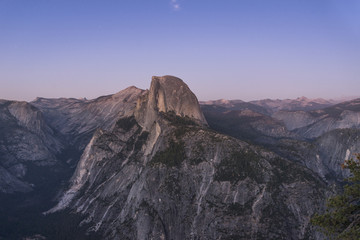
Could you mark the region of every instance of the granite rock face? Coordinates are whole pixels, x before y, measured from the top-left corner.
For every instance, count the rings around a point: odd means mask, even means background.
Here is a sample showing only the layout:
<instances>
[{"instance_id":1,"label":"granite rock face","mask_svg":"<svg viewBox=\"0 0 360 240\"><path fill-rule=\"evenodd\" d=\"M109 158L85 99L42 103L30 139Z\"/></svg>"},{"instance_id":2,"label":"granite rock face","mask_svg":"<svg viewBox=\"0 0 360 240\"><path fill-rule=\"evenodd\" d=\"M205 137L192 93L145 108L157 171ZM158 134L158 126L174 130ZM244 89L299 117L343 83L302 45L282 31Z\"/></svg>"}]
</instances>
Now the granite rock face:
<instances>
[{"instance_id":1,"label":"granite rock face","mask_svg":"<svg viewBox=\"0 0 360 240\"><path fill-rule=\"evenodd\" d=\"M290 131L307 126L314 123L317 119L309 113L305 111L296 111L292 112L284 111L278 111L272 115L272 117L280 121L284 122L286 128Z\"/></svg>"},{"instance_id":2,"label":"granite rock face","mask_svg":"<svg viewBox=\"0 0 360 240\"><path fill-rule=\"evenodd\" d=\"M347 159L354 158L354 154L360 152L360 133L359 129L337 129L326 133L311 141L291 139L282 139L271 145L270 143L267 147L281 156L303 165L310 169L330 185L334 183L343 181L345 177L349 177L349 171L342 169L341 164Z\"/></svg>"},{"instance_id":3,"label":"granite rock face","mask_svg":"<svg viewBox=\"0 0 360 240\"><path fill-rule=\"evenodd\" d=\"M353 128L360 129L360 99L356 99L354 100L342 103L329 107L321 109L306 112L302 111L288 112L290 111L283 111L273 114L273 117L276 119L284 122L288 129L306 138L312 139L320 136L323 134L332 130L339 129Z\"/></svg>"},{"instance_id":4,"label":"granite rock face","mask_svg":"<svg viewBox=\"0 0 360 240\"><path fill-rule=\"evenodd\" d=\"M360 129L351 129L348 128L344 129L339 129L333 130L324 134L319 137L312 143L312 148L308 149L309 157L310 161L306 161L309 163L315 163L314 166L309 165L308 167L326 179L336 179L340 181L349 176L349 171L342 169L341 165L344 161L355 157L354 153L355 154L360 152ZM314 149L314 151L309 151L310 149Z\"/></svg>"},{"instance_id":5,"label":"granite rock face","mask_svg":"<svg viewBox=\"0 0 360 240\"><path fill-rule=\"evenodd\" d=\"M129 114L129 112L133 111L138 97L145 93L146 91L133 87L129 87L115 94L101 97L92 100L80 99L68 99L64 98L54 99L38 98L30 103L42 111L47 122L55 129L61 133L68 142L77 146L82 151L88 143L97 128L110 129L119 117Z\"/></svg>"},{"instance_id":6,"label":"granite rock face","mask_svg":"<svg viewBox=\"0 0 360 240\"><path fill-rule=\"evenodd\" d=\"M187 117L199 124L207 124L206 120L201 110L197 99L195 95L181 79L172 76L154 77L152 79L149 92L141 98L138 99L135 115L140 123L146 128L150 128L155 120L156 120L158 113L173 113L178 116L183 117Z\"/></svg>"},{"instance_id":7,"label":"granite rock face","mask_svg":"<svg viewBox=\"0 0 360 240\"><path fill-rule=\"evenodd\" d=\"M86 148L72 178L69 189L64 193L59 202L49 213L66 209L70 209L84 216L83 223L89 223L93 226L88 230L101 233L105 239L320 239L308 223L311 215L323 206L325 186L312 172L301 166L280 157L275 154L231 137L217 133L207 128L205 120L192 93L180 80L167 77L155 77L148 93L139 98L135 112L119 119L111 130L98 130ZM183 95L188 96L186 100L176 98L179 85Z\"/></svg>"}]
</instances>

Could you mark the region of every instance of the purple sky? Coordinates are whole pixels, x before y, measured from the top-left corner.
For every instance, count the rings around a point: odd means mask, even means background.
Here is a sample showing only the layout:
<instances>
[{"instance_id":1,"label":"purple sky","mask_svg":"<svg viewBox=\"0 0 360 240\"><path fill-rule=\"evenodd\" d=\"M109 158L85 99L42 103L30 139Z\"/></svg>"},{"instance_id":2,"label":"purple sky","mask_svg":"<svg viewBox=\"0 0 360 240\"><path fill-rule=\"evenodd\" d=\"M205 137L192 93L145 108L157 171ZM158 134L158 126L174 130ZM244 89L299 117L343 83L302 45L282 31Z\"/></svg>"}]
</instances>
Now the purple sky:
<instances>
[{"instance_id":1,"label":"purple sky","mask_svg":"<svg viewBox=\"0 0 360 240\"><path fill-rule=\"evenodd\" d=\"M360 96L360 0L213 0L106 0L0 0L0 99L29 100L39 97L83 97L92 98L117 92L132 85L145 89L149 87L152 75L173 75L182 78L202 101L217 98L250 100L268 98L295 98L299 96L333 98L348 96Z\"/></svg>"}]
</instances>

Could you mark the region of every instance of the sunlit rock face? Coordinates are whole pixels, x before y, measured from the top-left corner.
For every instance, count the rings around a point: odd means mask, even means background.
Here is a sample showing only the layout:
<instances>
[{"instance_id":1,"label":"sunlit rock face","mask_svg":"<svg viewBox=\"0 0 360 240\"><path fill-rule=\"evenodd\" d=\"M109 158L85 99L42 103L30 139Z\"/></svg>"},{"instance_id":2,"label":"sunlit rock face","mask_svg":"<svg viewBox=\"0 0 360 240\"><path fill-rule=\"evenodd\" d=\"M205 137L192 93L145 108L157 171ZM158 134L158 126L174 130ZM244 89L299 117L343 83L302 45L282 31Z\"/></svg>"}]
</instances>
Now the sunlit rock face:
<instances>
[{"instance_id":1,"label":"sunlit rock face","mask_svg":"<svg viewBox=\"0 0 360 240\"><path fill-rule=\"evenodd\" d=\"M181 79L172 76L154 77L152 79L150 89L148 93L138 100L135 116L136 116L140 124L147 128L151 127L154 121L160 112L165 113L171 112L180 117L188 117L197 123L205 125L207 124L197 99L195 95Z\"/></svg>"},{"instance_id":2,"label":"sunlit rock face","mask_svg":"<svg viewBox=\"0 0 360 240\"><path fill-rule=\"evenodd\" d=\"M133 115L128 115L117 120L112 129L97 131L86 148L72 178L70 186L50 213L70 208L84 217L83 223L90 223L89 231L95 231L102 234L104 239L224 239L228 238L243 239L318 239L309 222L311 215L322 206L325 192L323 183L307 169L280 157L275 154L231 137L214 132L208 128L195 96L181 80L173 77L153 77L150 90L139 98Z\"/></svg>"},{"instance_id":3,"label":"sunlit rock face","mask_svg":"<svg viewBox=\"0 0 360 240\"><path fill-rule=\"evenodd\" d=\"M147 91L131 86L113 95L103 96L92 100L80 99L70 99L62 98L56 99L38 98L31 103L43 112L46 120L52 127L58 131L71 143L75 145L80 149L83 150L88 143L97 128L110 129L114 124L118 118L130 114L134 111L138 97L145 93Z\"/></svg>"}]
</instances>

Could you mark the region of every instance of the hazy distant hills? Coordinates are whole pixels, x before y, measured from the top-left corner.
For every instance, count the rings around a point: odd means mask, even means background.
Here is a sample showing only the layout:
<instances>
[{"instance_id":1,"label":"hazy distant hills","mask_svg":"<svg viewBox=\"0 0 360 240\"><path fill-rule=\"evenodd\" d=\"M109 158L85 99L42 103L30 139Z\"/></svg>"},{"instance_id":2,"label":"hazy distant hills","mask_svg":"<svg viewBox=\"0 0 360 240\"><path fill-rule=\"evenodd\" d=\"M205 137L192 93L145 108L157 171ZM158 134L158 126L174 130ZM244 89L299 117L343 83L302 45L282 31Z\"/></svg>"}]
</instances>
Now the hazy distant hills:
<instances>
[{"instance_id":1,"label":"hazy distant hills","mask_svg":"<svg viewBox=\"0 0 360 240\"><path fill-rule=\"evenodd\" d=\"M130 87L115 94L90 100L61 98L57 99L38 98L31 103L0 100L0 223L3 227L0 231L0 239L19 239L39 234L50 239L190 239L324 239L309 224L310 216L324 206L326 195L335 190L332 186L349 174L340 168L341 163L360 150L360 98L339 103L331 100L301 98L281 100L263 100L247 102L239 100L220 100L200 102L184 82L175 76L153 77L149 91ZM46 217L40 214L47 211Z\"/></svg>"},{"instance_id":2,"label":"hazy distant hills","mask_svg":"<svg viewBox=\"0 0 360 240\"><path fill-rule=\"evenodd\" d=\"M223 99L214 101L200 102L203 111L209 123L214 129L225 132L235 137L245 140L257 141L258 143L267 138L302 138L303 136L292 130L307 126L315 122L315 118L311 117L311 110L317 111L336 104L336 102L331 100L317 99L309 99L302 97L296 99L274 100L269 99L247 102L239 100L225 100Z\"/></svg>"},{"instance_id":3,"label":"hazy distant hills","mask_svg":"<svg viewBox=\"0 0 360 240\"><path fill-rule=\"evenodd\" d=\"M285 137L287 132L293 137L313 138L317 137L324 133L335 129L356 128L360 128L360 99L356 99L340 103L332 100L316 99L312 100L303 97L292 100L288 99L284 100L270 100L270 99L248 102L244 102L240 100L221 100L201 102L201 107L208 119L209 123L219 131L221 127L216 125L221 124L225 128L233 129L234 128L241 129L242 133L238 137L244 137L254 132L253 137L264 135L268 136ZM267 131L261 126L266 126Z\"/></svg>"},{"instance_id":4,"label":"hazy distant hills","mask_svg":"<svg viewBox=\"0 0 360 240\"><path fill-rule=\"evenodd\" d=\"M234 111L234 105L229 101L214 101L212 106L209 101L201 106L210 126L215 129L240 139L262 145L276 152L282 156L298 162L308 167L328 181L337 180L341 179L349 174L345 171L341 170L340 165L344 160L352 157L354 153L360 152L359 136L360 104L360 99L356 99L340 103L332 101L320 100L311 100L304 98L299 98L295 100L261 100L261 105L267 107L267 112L264 113L263 109L259 109L250 104L241 104L246 108L240 108ZM290 102L290 106L285 105Z\"/></svg>"},{"instance_id":5,"label":"hazy distant hills","mask_svg":"<svg viewBox=\"0 0 360 240\"><path fill-rule=\"evenodd\" d=\"M319 98L317 99L309 99L305 97L300 97L296 99L275 100L269 99L254 101L249 102L257 105L261 106L267 109L273 113L282 110L293 111L297 111L301 110L305 111L322 109L323 108L328 107L337 103L339 103L339 101L331 100L327 100Z\"/></svg>"},{"instance_id":6,"label":"hazy distant hills","mask_svg":"<svg viewBox=\"0 0 360 240\"><path fill-rule=\"evenodd\" d=\"M239 110L250 110L260 114L271 115L271 111L270 110L258 105L252 103L246 102L239 100L228 100L220 99L222 100L208 101L204 102L200 102L201 108L206 111L224 112L234 110L234 111Z\"/></svg>"},{"instance_id":7,"label":"hazy distant hills","mask_svg":"<svg viewBox=\"0 0 360 240\"><path fill-rule=\"evenodd\" d=\"M294 131L303 136L307 138L312 138L317 137L324 133L334 129L355 128L360 128L360 99L356 99L354 100L345 102L321 109L318 109L310 111L280 111L274 114L273 113L273 117L284 122L288 129Z\"/></svg>"},{"instance_id":8,"label":"hazy distant hills","mask_svg":"<svg viewBox=\"0 0 360 240\"><path fill-rule=\"evenodd\" d=\"M270 115L281 110L290 111L304 111L317 110L322 109L336 104L342 101L331 100L327 100L319 98L317 99L309 99L305 97L300 97L296 99L286 99L282 100L278 99L274 100L272 99L268 99L245 102L241 100L227 100L223 99L210 101L203 101L199 103L204 107L207 106L212 106L223 107L229 110L243 110L247 109L252 110L256 112L265 114Z\"/></svg>"}]
</instances>

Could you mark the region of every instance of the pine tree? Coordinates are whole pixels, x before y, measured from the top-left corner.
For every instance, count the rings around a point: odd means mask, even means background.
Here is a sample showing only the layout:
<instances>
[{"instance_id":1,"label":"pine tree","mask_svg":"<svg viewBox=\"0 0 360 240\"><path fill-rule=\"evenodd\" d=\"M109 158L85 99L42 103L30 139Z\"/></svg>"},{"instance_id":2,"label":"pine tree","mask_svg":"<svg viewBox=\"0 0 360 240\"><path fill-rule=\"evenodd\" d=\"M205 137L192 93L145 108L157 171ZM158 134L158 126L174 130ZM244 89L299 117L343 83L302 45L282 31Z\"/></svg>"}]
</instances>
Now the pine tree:
<instances>
[{"instance_id":1,"label":"pine tree","mask_svg":"<svg viewBox=\"0 0 360 240\"><path fill-rule=\"evenodd\" d=\"M360 240L360 154L357 154L355 159L346 160L342 165L343 169L349 169L352 177L345 179L346 184L342 194L329 198L326 204L327 208L325 213L320 215L316 213L311 220L312 224L320 227L323 232L331 239L354 240Z\"/></svg>"}]
</instances>

